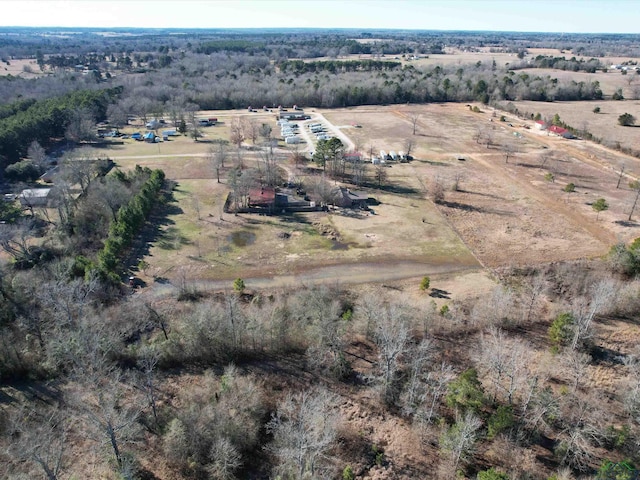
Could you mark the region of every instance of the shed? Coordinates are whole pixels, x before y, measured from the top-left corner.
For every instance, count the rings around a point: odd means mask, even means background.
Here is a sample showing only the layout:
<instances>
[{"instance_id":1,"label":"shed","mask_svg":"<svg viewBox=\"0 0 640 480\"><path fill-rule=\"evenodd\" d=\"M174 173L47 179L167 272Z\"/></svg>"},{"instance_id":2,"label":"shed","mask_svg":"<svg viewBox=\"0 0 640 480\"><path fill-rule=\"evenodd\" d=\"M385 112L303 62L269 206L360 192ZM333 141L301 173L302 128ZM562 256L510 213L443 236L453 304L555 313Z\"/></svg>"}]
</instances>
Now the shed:
<instances>
[{"instance_id":1,"label":"shed","mask_svg":"<svg viewBox=\"0 0 640 480\"><path fill-rule=\"evenodd\" d=\"M18 197L21 204L24 207L47 206L49 199L51 188L37 188L35 189L26 189L22 191Z\"/></svg>"},{"instance_id":2,"label":"shed","mask_svg":"<svg viewBox=\"0 0 640 480\"><path fill-rule=\"evenodd\" d=\"M345 162L354 163L358 163L362 161L362 157L360 153L358 152L352 152L345 154L344 157Z\"/></svg>"}]
</instances>

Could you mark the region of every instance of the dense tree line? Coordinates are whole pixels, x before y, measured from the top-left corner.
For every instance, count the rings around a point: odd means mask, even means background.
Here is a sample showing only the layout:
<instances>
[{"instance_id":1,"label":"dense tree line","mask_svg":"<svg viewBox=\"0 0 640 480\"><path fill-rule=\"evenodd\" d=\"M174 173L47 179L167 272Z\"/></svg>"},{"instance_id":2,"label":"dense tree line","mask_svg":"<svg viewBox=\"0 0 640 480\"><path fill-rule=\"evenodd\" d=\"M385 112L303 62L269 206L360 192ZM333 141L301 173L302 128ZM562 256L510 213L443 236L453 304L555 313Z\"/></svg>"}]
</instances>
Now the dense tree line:
<instances>
[{"instance_id":1,"label":"dense tree line","mask_svg":"<svg viewBox=\"0 0 640 480\"><path fill-rule=\"evenodd\" d=\"M582 71L592 73L607 67L598 59L592 58L588 60L578 59L572 57L568 59L564 57L554 57L542 55L535 56L535 58L520 62L514 62L510 63L510 69L515 70L523 68L544 68L573 71Z\"/></svg>"},{"instance_id":2,"label":"dense tree line","mask_svg":"<svg viewBox=\"0 0 640 480\"><path fill-rule=\"evenodd\" d=\"M117 212L114 221L110 223L108 236L105 240L103 249L97 255L99 268L104 274L113 276L117 279L117 268L119 264L119 260L143 226L152 209L157 204L165 179L163 170L153 170L138 168L129 176L119 172L120 180L126 182L139 181L143 178L146 178L140 189L127 204L121 206Z\"/></svg>"},{"instance_id":3,"label":"dense tree line","mask_svg":"<svg viewBox=\"0 0 640 480\"><path fill-rule=\"evenodd\" d=\"M123 89L117 88L94 91L80 91L68 94L64 96L34 102L24 101L4 107L7 112L16 112L0 120L0 166L5 167L26 155L28 146L35 141L47 146L53 138L65 136L65 132L71 121L73 113L79 110L85 110L97 121L105 119L108 105L121 93Z\"/></svg>"},{"instance_id":4,"label":"dense tree line","mask_svg":"<svg viewBox=\"0 0 640 480\"><path fill-rule=\"evenodd\" d=\"M318 61L306 62L298 60L279 63L280 72L298 74L328 72L333 74L340 72L367 71L367 72L399 69L402 63L393 61L360 60L338 61Z\"/></svg>"}]
</instances>

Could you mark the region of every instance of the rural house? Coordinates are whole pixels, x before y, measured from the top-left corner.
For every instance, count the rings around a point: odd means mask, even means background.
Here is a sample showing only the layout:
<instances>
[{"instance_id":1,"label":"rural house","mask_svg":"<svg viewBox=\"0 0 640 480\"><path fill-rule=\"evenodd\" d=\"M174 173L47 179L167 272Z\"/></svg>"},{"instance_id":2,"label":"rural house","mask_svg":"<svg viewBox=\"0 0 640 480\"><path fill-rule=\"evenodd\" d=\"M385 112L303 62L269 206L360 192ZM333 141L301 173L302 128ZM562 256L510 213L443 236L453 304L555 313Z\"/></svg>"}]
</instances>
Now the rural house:
<instances>
[{"instance_id":1,"label":"rural house","mask_svg":"<svg viewBox=\"0 0 640 480\"><path fill-rule=\"evenodd\" d=\"M360 192L354 191L344 187L340 187L336 190L334 199L335 205L340 207L347 208L366 208L368 196L364 192Z\"/></svg>"},{"instance_id":2,"label":"rural house","mask_svg":"<svg viewBox=\"0 0 640 480\"><path fill-rule=\"evenodd\" d=\"M549 132L567 139L569 139L576 138L566 129L558 126L552 125L549 129L548 128Z\"/></svg>"},{"instance_id":3,"label":"rural house","mask_svg":"<svg viewBox=\"0 0 640 480\"><path fill-rule=\"evenodd\" d=\"M275 206L275 202L276 196L275 189L271 187L262 187L258 188L254 188L249 191L248 200L248 206L250 207L271 208Z\"/></svg>"}]
</instances>

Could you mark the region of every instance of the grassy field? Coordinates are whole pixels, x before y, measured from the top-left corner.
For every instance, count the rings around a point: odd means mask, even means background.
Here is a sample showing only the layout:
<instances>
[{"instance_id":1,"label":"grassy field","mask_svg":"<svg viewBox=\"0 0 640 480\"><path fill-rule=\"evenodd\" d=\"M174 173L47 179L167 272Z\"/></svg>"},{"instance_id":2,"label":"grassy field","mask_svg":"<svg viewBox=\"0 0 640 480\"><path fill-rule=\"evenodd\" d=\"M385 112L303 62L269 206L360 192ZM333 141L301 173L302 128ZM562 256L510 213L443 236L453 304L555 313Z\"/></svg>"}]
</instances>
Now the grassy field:
<instances>
[{"instance_id":1,"label":"grassy field","mask_svg":"<svg viewBox=\"0 0 640 480\"><path fill-rule=\"evenodd\" d=\"M415 161L385 168L387 178L378 189L370 166L368 195L380 201L373 213L352 215L342 211L270 217L224 214L221 209L229 190L226 179L235 154L228 161L218 184L206 156L211 138L228 138L230 123L239 116L275 125L274 115L242 112L201 112L199 116L216 116L224 123L203 129L208 136L198 142L183 136L156 145L127 140L121 145L95 150L114 158L119 167L127 170L137 164L165 170L169 178L177 182L176 196L159 239L152 245L148 259L148 278L181 276L200 281L229 281L238 276L262 282L280 277L296 282L299 275L370 281L473 268L534 264L603 255L617 239L631 240L637 236L635 223L623 222L630 210L630 191L625 183L616 189L617 171L624 162L629 179L640 173L640 162L598 145L579 140L569 141L536 131L533 123L505 114L506 122L498 121L503 113L481 105L479 113L462 104L429 104L310 111L314 116L321 115L365 152L404 150L410 140ZM549 108L548 115L558 112L562 119L572 124L572 113L591 104L522 103L521 108ZM310 184L309 172L289 163L287 149L277 149L284 176L292 175ZM600 102L603 114L589 114L599 122L618 118L613 109L634 106L633 102ZM260 157L249 143L241 149L244 167L256 165ZM611 206L596 219L590 203L603 196ZM436 182L444 186L445 201L434 205L430 192ZM626 134L625 141L634 142L636 129L612 126L612 131ZM562 189L569 181L576 185L576 194L567 194ZM479 132L491 138L490 146L478 139ZM545 155L552 159L548 163L541 160ZM551 172L554 182L544 179ZM415 136L412 120L417 117ZM512 158L504 158L508 147Z\"/></svg>"},{"instance_id":2,"label":"grassy field","mask_svg":"<svg viewBox=\"0 0 640 480\"><path fill-rule=\"evenodd\" d=\"M573 127L580 130L585 129L597 137L610 144L618 142L623 146L637 149L640 142L640 129L633 127L623 127L618 124L618 117L624 113L630 113L640 120L640 100L610 101L576 102L512 102L522 111L540 113L546 118L550 119L557 113L564 122ZM593 113L594 107L600 107L600 114Z\"/></svg>"}]
</instances>

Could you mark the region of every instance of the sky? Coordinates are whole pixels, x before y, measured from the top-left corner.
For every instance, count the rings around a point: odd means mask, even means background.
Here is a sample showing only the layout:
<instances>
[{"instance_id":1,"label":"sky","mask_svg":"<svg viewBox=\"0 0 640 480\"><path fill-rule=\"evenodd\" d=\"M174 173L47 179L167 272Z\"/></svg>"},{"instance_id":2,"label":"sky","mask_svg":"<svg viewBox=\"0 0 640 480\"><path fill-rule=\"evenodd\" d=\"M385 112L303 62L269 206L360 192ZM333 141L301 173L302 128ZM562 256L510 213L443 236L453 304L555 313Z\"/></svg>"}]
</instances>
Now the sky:
<instances>
[{"instance_id":1,"label":"sky","mask_svg":"<svg viewBox=\"0 0 640 480\"><path fill-rule=\"evenodd\" d=\"M102 27L197 28L355 28L380 29L471 30L582 33L640 33L640 0L322 0L63 0L0 0L0 26Z\"/></svg>"}]
</instances>

